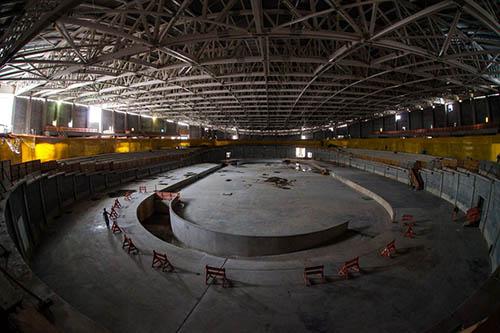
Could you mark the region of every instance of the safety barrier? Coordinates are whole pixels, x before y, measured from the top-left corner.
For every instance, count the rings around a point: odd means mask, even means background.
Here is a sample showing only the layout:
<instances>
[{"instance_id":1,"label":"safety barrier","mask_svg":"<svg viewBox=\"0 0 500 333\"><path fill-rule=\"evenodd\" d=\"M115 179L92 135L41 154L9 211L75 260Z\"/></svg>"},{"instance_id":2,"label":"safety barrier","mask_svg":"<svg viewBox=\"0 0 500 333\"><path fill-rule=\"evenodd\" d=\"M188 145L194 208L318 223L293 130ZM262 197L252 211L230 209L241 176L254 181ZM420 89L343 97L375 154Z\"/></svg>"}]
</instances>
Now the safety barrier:
<instances>
[{"instance_id":1,"label":"safety barrier","mask_svg":"<svg viewBox=\"0 0 500 333\"><path fill-rule=\"evenodd\" d=\"M359 259L359 257L357 257L353 259L345 262L342 266L338 272L339 276L346 278L344 279L349 279L350 271L359 272L360 272Z\"/></svg>"},{"instance_id":2,"label":"safety barrier","mask_svg":"<svg viewBox=\"0 0 500 333\"><path fill-rule=\"evenodd\" d=\"M153 249L153 254L152 267L161 269L163 271L167 271L172 272L174 269L174 267L168 259L166 254L159 253L154 250Z\"/></svg>"},{"instance_id":3,"label":"safety barrier","mask_svg":"<svg viewBox=\"0 0 500 333\"><path fill-rule=\"evenodd\" d=\"M117 233L121 233L122 231L120 227L118 225L116 221L117 220L114 220L112 226L111 230L113 234Z\"/></svg>"},{"instance_id":4,"label":"safety barrier","mask_svg":"<svg viewBox=\"0 0 500 333\"><path fill-rule=\"evenodd\" d=\"M415 225L415 221L413 215L407 214L403 214L402 217L402 222L404 225L411 224L413 226Z\"/></svg>"},{"instance_id":5,"label":"safety barrier","mask_svg":"<svg viewBox=\"0 0 500 333\"><path fill-rule=\"evenodd\" d=\"M147 187L145 186L139 186L139 193L147 193Z\"/></svg>"},{"instance_id":6,"label":"safety barrier","mask_svg":"<svg viewBox=\"0 0 500 333\"><path fill-rule=\"evenodd\" d=\"M467 210L466 215L466 220L468 223L470 225L478 223L481 217L481 212L478 207L474 207Z\"/></svg>"},{"instance_id":7,"label":"safety barrier","mask_svg":"<svg viewBox=\"0 0 500 333\"><path fill-rule=\"evenodd\" d=\"M176 192L169 192L155 191L155 194L162 200L172 200L177 198L178 200L180 197L180 193Z\"/></svg>"},{"instance_id":8,"label":"safety barrier","mask_svg":"<svg viewBox=\"0 0 500 333\"><path fill-rule=\"evenodd\" d=\"M381 256L387 257L391 258L393 253L397 252L396 251L395 240L392 240L392 241L388 243L380 253Z\"/></svg>"},{"instance_id":9,"label":"safety barrier","mask_svg":"<svg viewBox=\"0 0 500 333\"><path fill-rule=\"evenodd\" d=\"M213 283L216 283L217 279L221 279L223 288L229 287L231 282L227 279L226 274L225 268L220 268L206 265L205 268L205 282L206 286L211 278Z\"/></svg>"},{"instance_id":10,"label":"safety barrier","mask_svg":"<svg viewBox=\"0 0 500 333\"><path fill-rule=\"evenodd\" d=\"M406 231L404 233L404 237L412 239L415 238L415 233L413 229L413 225L411 224L406 224Z\"/></svg>"},{"instance_id":11,"label":"safety barrier","mask_svg":"<svg viewBox=\"0 0 500 333\"><path fill-rule=\"evenodd\" d=\"M118 212L115 210L114 206L113 206L110 211L109 215L111 219L117 219L119 215L118 216Z\"/></svg>"},{"instance_id":12,"label":"safety barrier","mask_svg":"<svg viewBox=\"0 0 500 333\"><path fill-rule=\"evenodd\" d=\"M138 248L135 245L130 237L127 237L127 235L124 235L122 246L123 249L127 250L127 253L138 254L139 252Z\"/></svg>"},{"instance_id":13,"label":"safety barrier","mask_svg":"<svg viewBox=\"0 0 500 333\"><path fill-rule=\"evenodd\" d=\"M303 276L305 285L307 286L311 286L311 279L314 277L319 278L323 284L326 281L324 273L324 265L319 265L317 266L305 267L304 270Z\"/></svg>"},{"instance_id":14,"label":"safety barrier","mask_svg":"<svg viewBox=\"0 0 500 333\"><path fill-rule=\"evenodd\" d=\"M116 198L113 205L114 210L115 208L117 209L122 208L122 206L118 198Z\"/></svg>"}]
</instances>

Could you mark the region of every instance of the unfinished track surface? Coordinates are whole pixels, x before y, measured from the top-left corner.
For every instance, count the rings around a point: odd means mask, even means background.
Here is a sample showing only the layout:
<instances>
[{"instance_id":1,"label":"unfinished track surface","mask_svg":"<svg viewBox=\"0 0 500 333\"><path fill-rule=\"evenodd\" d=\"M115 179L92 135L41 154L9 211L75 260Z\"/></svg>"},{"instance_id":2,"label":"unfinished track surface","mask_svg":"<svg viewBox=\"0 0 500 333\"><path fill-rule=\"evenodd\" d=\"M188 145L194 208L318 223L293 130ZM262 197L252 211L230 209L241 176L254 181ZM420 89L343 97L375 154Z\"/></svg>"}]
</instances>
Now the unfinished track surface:
<instances>
[{"instance_id":1,"label":"unfinished track surface","mask_svg":"<svg viewBox=\"0 0 500 333\"><path fill-rule=\"evenodd\" d=\"M141 252L137 256L128 255L121 248L122 236L113 234L105 228L101 214L102 208L111 205L114 199L103 196L99 201L84 201L74 206L72 213L54 225L52 234L42 245L33 262L33 270L56 292L83 313L112 331L121 332L175 331L192 332L206 331L206 327L219 332L295 331L420 332L450 313L469 296L489 275L488 253L485 243L478 229L465 229L450 221L452 205L425 192L413 192L403 185L385 178L354 169L330 167L331 171L359 184L381 196L400 212L413 214L417 222L415 239L402 238L402 224L389 224L374 237L360 234L341 244L283 255L244 259L219 257L165 243L146 231L137 220L137 206L151 194L135 194L133 200L120 210L119 224L132 239ZM227 289L213 285L205 286L203 272L206 264L226 268L227 277L233 281L233 288ZM324 264L328 282L308 288L303 285L302 274L304 266ZM343 262L358 255L363 272L350 280L341 280L336 273ZM166 252L176 269L173 274L151 269L152 250ZM170 183L183 179L188 172L199 173L214 165L197 165L168 172ZM394 259L379 257L378 250L394 238L399 252ZM162 177L123 187L146 185L151 188L160 181Z\"/></svg>"}]
</instances>

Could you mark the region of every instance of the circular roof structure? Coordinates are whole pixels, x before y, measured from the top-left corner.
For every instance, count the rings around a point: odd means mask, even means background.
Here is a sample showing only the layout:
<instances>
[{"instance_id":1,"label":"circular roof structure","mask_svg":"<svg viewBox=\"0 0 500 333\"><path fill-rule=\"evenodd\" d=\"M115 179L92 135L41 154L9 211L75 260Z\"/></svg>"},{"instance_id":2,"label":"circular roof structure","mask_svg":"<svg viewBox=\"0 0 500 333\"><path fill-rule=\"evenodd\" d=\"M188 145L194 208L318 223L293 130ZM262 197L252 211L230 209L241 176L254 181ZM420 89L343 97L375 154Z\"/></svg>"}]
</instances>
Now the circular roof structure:
<instances>
[{"instance_id":1,"label":"circular roof structure","mask_svg":"<svg viewBox=\"0 0 500 333\"><path fill-rule=\"evenodd\" d=\"M244 131L258 133L330 126L431 102L437 98L451 99L466 95L497 93L500 85L500 7L496 0L418 1L265 0L177 0L116 1L112 0L72 1L13 1L1 3L0 37L0 82L16 85L16 94L101 106L111 110L137 113L221 128L234 127Z\"/></svg>"}]
</instances>

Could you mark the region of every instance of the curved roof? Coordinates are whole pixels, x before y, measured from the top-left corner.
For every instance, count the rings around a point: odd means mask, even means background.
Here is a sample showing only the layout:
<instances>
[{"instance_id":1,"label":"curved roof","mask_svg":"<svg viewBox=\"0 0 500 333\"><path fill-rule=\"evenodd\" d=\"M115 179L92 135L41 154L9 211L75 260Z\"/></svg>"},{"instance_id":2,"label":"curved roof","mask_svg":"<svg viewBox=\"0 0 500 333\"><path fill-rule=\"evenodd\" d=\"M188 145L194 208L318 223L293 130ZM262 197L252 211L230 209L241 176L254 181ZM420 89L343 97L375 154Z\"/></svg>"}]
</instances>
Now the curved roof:
<instances>
[{"instance_id":1,"label":"curved roof","mask_svg":"<svg viewBox=\"0 0 500 333\"><path fill-rule=\"evenodd\" d=\"M124 1L120 0L56 1L35 1L38 10L28 10L34 3L27 4L23 15L10 23L3 38L12 35L13 25L30 22L19 36L17 45L0 44L0 80L16 84L18 93L91 105L98 104L112 110L133 112L216 127L232 127L257 132L328 126L427 103L435 99L497 92L500 85L500 5L494 0L431 1L337 0L150 0Z\"/></svg>"}]
</instances>

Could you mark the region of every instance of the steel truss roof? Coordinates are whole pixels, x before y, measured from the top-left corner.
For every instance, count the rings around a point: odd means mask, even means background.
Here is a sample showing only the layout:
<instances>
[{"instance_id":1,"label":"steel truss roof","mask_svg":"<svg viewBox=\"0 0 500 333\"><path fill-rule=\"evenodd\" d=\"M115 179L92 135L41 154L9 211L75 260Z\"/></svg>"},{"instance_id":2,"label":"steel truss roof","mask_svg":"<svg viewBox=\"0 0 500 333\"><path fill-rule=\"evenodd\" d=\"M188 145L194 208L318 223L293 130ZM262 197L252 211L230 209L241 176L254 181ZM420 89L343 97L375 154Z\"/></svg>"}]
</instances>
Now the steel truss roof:
<instances>
[{"instance_id":1,"label":"steel truss roof","mask_svg":"<svg viewBox=\"0 0 500 333\"><path fill-rule=\"evenodd\" d=\"M496 0L426 1L398 0L348 0L232 0L214 1L210 0L58 1L27 2L24 12L1 27L4 34L0 47L0 80L15 84L20 94L94 105L100 104L111 110L133 112L220 128L234 127L254 132L328 126L425 103L435 98L494 93L500 87L500 6Z\"/></svg>"}]
</instances>

